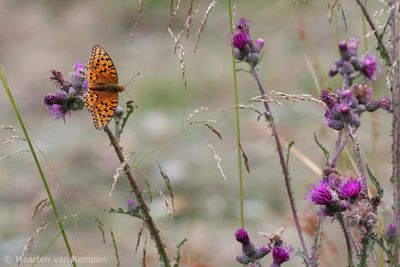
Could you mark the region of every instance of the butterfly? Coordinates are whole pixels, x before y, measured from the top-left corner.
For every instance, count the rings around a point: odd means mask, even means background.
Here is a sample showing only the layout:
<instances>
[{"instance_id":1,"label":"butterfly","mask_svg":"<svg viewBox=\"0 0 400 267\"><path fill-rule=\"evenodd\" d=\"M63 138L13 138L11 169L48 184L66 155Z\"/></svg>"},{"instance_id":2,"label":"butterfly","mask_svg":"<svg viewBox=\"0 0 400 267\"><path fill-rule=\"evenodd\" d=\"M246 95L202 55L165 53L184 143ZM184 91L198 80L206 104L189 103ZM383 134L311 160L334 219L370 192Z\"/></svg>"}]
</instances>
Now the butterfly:
<instances>
[{"instance_id":1,"label":"butterfly","mask_svg":"<svg viewBox=\"0 0 400 267\"><path fill-rule=\"evenodd\" d=\"M84 97L85 106L90 110L95 128L100 130L106 126L113 117L119 101L119 92L123 91L124 87L118 84L118 75L114 64L108 53L100 45L96 45L92 48L90 60L86 67L87 71L86 76L88 83L87 91Z\"/></svg>"}]
</instances>

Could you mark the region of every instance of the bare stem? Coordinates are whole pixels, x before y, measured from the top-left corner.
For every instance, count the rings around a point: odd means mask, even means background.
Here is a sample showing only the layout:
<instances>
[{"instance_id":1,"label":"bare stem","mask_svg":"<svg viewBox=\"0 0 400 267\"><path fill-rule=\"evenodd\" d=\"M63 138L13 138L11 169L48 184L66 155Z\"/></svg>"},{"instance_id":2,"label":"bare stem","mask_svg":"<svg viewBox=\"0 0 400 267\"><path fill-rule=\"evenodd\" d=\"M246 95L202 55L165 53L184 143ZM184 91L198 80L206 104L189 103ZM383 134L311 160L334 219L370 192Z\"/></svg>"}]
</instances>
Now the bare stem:
<instances>
[{"instance_id":1,"label":"bare stem","mask_svg":"<svg viewBox=\"0 0 400 267\"><path fill-rule=\"evenodd\" d=\"M349 232L344 222L344 220L341 214L340 213L337 217L342 228L345 238L347 248L348 254L347 252L348 260L348 265L349 267L353 267L354 266L353 261L353 254Z\"/></svg>"},{"instance_id":2,"label":"bare stem","mask_svg":"<svg viewBox=\"0 0 400 267\"><path fill-rule=\"evenodd\" d=\"M311 253L311 266L313 267L317 267L318 265L319 254L318 251L321 244L322 237L323 233L323 218L321 214L319 214L317 226L316 226L314 242Z\"/></svg>"},{"instance_id":3,"label":"bare stem","mask_svg":"<svg viewBox=\"0 0 400 267\"><path fill-rule=\"evenodd\" d=\"M349 141L349 135L345 130L341 130L338 134L338 138L336 144L336 149L335 153L330 162L329 165L331 168L335 168L340 155L343 150L348 143ZM343 138L343 134L345 134L344 141Z\"/></svg>"},{"instance_id":4,"label":"bare stem","mask_svg":"<svg viewBox=\"0 0 400 267\"><path fill-rule=\"evenodd\" d=\"M365 173L364 164L362 160L361 153L359 145L357 136L354 131L350 126L349 129L349 133L352 139L354 148L353 149L357 165L358 170L360 174L363 185L363 191L367 196L368 186L367 181Z\"/></svg>"},{"instance_id":5,"label":"bare stem","mask_svg":"<svg viewBox=\"0 0 400 267\"><path fill-rule=\"evenodd\" d=\"M397 14L399 6L398 0L390 0L391 12L391 56L393 64L392 66L391 87L393 98L393 138L392 155L394 190L394 202L395 214L396 232L395 247L394 251L395 255L395 266L400 266L400 194L400 79L399 56L399 43L398 14Z\"/></svg>"},{"instance_id":6,"label":"bare stem","mask_svg":"<svg viewBox=\"0 0 400 267\"><path fill-rule=\"evenodd\" d=\"M368 261L368 249L369 240L367 236L364 236L361 241L362 243L362 247L360 257L360 262L358 266L361 267L367 267Z\"/></svg>"},{"instance_id":7,"label":"bare stem","mask_svg":"<svg viewBox=\"0 0 400 267\"><path fill-rule=\"evenodd\" d=\"M272 134L275 140L279 157L280 163L282 170L288 195L294 221L303 251L304 256L307 258L307 262L310 259L304 239L299 220L290 181L290 177L288 167L286 163L281 143L277 129L269 105L267 101L263 101L265 110L265 116L269 123L272 130ZM252 66L250 71L257 83L261 94L262 98L266 100L267 96L263 85L260 78L259 72L257 68Z\"/></svg>"},{"instance_id":8,"label":"bare stem","mask_svg":"<svg viewBox=\"0 0 400 267\"><path fill-rule=\"evenodd\" d=\"M163 243L158 230L149 212L149 209L138 186L128 165L125 165L124 170L127 177L130 185L135 195L137 200L140 205L141 210L143 214L143 219L149 231L152 238L155 242L158 252L160 259L163 263L165 267L170 267L170 261L165 250L165 246ZM104 129L110 140L111 144L114 148L117 155L121 163L125 161L122 149L119 145L117 140L107 125Z\"/></svg>"}]
</instances>

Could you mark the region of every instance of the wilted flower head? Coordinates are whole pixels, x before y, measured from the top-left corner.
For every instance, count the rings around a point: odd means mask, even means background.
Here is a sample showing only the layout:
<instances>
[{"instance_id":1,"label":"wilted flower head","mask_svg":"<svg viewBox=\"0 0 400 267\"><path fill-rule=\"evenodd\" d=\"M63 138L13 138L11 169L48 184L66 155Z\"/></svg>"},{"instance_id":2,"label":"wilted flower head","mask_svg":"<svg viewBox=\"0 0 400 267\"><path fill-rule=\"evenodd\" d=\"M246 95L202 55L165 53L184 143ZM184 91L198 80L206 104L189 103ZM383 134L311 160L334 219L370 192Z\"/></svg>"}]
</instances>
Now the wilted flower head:
<instances>
[{"instance_id":1,"label":"wilted flower head","mask_svg":"<svg viewBox=\"0 0 400 267\"><path fill-rule=\"evenodd\" d=\"M372 231L376 224L377 220L377 211L375 206L370 199L366 199L364 198L351 205L349 211L346 215L349 225L354 226L358 226L362 229L365 234L372 234Z\"/></svg>"},{"instance_id":2,"label":"wilted flower head","mask_svg":"<svg viewBox=\"0 0 400 267\"><path fill-rule=\"evenodd\" d=\"M370 100L372 95L372 89L368 84L364 83L362 84L356 84L352 86L352 90L355 96L359 103L360 104L366 105Z\"/></svg>"},{"instance_id":3,"label":"wilted flower head","mask_svg":"<svg viewBox=\"0 0 400 267\"><path fill-rule=\"evenodd\" d=\"M292 255L293 251L293 247L282 244L283 245L275 246L273 247L272 251L273 259L273 263L269 266L274 267L278 267L285 262L289 261L289 260Z\"/></svg>"},{"instance_id":4,"label":"wilted flower head","mask_svg":"<svg viewBox=\"0 0 400 267\"><path fill-rule=\"evenodd\" d=\"M72 111L81 110L84 106L84 95L87 89L87 82L85 78L85 74L84 65L80 63L76 63L73 67L73 71L71 75L71 81L65 80L61 72L57 70L52 70L51 73L50 80L54 81L56 86L58 89L55 93L51 93L47 94L44 98L44 103L52 115L57 119L61 118L65 120L65 116Z\"/></svg>"},{"instance_id":5,"label":"wilted flower head","mask_svg":"<svg viewBox=\"0 0 400 267\"><path fill-rule=\"evenodd\" d=\"M269 253L270 253L271 249L267 246L261 246L261 247L257 249L250 240L250 239L247 232L244 228L240 228L236 230L235 235L236 240L242 244L242 254L236 257L236 261L243 264L255 264L255 266L262 266L260 265L258 260L259 260Z\"/></svg>"}]
</instances>

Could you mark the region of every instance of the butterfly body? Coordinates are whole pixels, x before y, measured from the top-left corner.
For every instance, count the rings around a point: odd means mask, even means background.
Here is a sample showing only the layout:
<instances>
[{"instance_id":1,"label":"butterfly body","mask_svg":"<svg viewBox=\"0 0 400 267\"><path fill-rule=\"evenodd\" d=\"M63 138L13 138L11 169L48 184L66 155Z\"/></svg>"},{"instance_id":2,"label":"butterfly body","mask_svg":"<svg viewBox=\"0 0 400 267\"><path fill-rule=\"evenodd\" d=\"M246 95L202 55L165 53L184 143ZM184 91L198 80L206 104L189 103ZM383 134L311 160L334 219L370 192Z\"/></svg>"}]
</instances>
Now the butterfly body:
<instances>
[{"instance_id":1,"label":"butterfly body","mask_svg":"<svg viewBox=\"0 0 400 267\"><path fill-rule=\"evenodd\" d=\"M117 93L122 92L124 89L124 87L118 84L98 84L90 87L90 90L98 92L102 92Z\"/></svg>"},{"instance_id":2,"label":"butterfly body","mask_svg":"<svg viewBox=\"0 0 400 267\"><path fill-rule=\"evenodd\" d=\"M86 107L90 110L93 120L94 126L98 129L103 129L109 122L111 120L118 105L119 97L119 93L124 90L123 86L119 85L117 72L114 64L107 52L100 45L95 45L92 49L91 56L87 68L86 78L88 82L87 92L84 98Z\"/></svg>"}]
</instances>

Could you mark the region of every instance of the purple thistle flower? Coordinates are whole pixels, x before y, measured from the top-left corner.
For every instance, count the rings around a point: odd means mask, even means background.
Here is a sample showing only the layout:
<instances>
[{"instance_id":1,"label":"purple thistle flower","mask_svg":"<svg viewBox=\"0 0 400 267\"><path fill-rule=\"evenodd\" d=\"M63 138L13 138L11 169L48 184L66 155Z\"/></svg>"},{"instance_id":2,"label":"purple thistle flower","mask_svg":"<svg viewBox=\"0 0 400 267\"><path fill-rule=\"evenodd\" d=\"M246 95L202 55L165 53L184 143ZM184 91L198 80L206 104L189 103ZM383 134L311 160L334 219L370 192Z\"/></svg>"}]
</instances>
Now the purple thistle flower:
<instances>
[{"instance_id":1,"label":"purple thistle flower","mask_svg":"<svg viewBox=\"0 0 400 267\"><path fill-rule=\"evenodd\" d=\"M56 119L61 119L59 118L65 119L66 113L67 115L68 110L67 110L62 106L58 104L54 104L50 106L49 109L51 113L55 118Z\"/></svg>"},{"instance_id":2,"label":"purple thistle flower","mask_svg":"<svg viewBox=\"0 0 400 267\"><path fill-rule=\"evenodd\" d=\"M338 188L338 192L339 196L345 199L354 199L358 197L361 192L362 188L362 181L359 179L347 179L346 181L340 184Z\"/></svg>"},{"instance_id":3,"label":"purple thistle flower","mask_svg":"<svg viewBox=\"0 0 400 267\"><path fill-rule=\"evenodd\" d=\"M243 31L236 31L233 37L233 41L234 47L240 49L244 49L250 41L251 40L249 34Z\"/></svg>"},{"instance_id":4,"label":"purple thistle flower","mask_svg":"<svg viewBox=\"0 0 400 267\"><path fill-rule=\"evenodd\" d=\"M337 102L337 96L328 90L324 89L321 92L321 99L327 106L330 110Z\"/></svg>"},{"instance_id":5,"label":"purple thistle flower","mask_svg":"<svg viewBox=\"0 0 400 267\"><path fill-rule=\"evenodd\" d=\"M339 106L336 102L330 109L328 108L325 113L325 119L328 126L329 127L336 130L340 130L344 128L344 126L345 126L340 114Z\"/></svg>"},{"instance_id":6,"label":"purple thistle flower","mask_svg":"<svg viewBox=\"0 0 400 267\"><path fill-rule=\"evenodd\" d=\"M244 32L248 34L249 34L250 28L250 24L249 20L245 18L241 18L236 28L236 29Z\"/></svg>"},{"instance_id":7,"label":"purple thistle flower","mask_svg":"<svg viewBox=\"0 0 400 267\"><path fill-rule=\"evenodd\" d=\"M272 250L269 246L265 245L266 246L263 246L258 249L257 249L255 257L256 259L260 259L262 258L271 252Z\"/></svg>"},{"instance_id":8,"label":"purple thistle flower","mask_svg":"<svg viewBox=\"0 0 400 267\"><path fill-rule=\"evenodd\" d=\"M65 120L66 113L70 113L70 111L82 110L84 106L84 95L86 91L87 87L87 82L85 78L85 70L84 65L80 63L76 63L73 67L73 71L71 75L71 81L65 80L61 72L56 70L52 70L51 73L50 80L54 81L58 89L57 93L53 93L47 94L44 98L44 103L52 115L57 119L63 118Z\"/></svg>"},{"instance_id":9,"label":"purple thistle flower","mask_svg":"<svg viewBox=\"0 0 400 267\"><path fill-rule=\"evenodd\" d=\"M278 267L283 263L289 261L290 258L293 252L293 247L289 246L282 245L278 246L275 246L272 251L273 259L273 263L269 266L272 267Z\"/></svg>"},{"instance_id":10,"label":"purple thistle flower","mask_svg":"<svg viewBox=\"0 0 400 267\"><path fill-rule=\"evenodd\" d=\"M50 112L55 118L55 119L59 119L61 118L65 119L65 115L66 115L68 111L69 110L65 108L67 103L67 94L63 91L60 90L53 94L47 94L44 98L44 102Z\"/></svg>"},{"instance_id":11,"label":"purple thistle flower","mask_svg":"<svg viewBox=\"0 0 400 267\"><path fill-rule=\"evenodd\" d=\"M385 236L386 239L388 243L394 242L396 235L396 224L394 223L390 223L392 224L389 224L386 231Z\"/></svg>"},{"instance_id":12,"label":"purple thistle flower","mask_svg":"<svg viewBox=\"0 0 400 267\"><path fill-rule=\"evenodd\" d=\"M379 100L379 107L389 112L392 112L392 108L391 101L387 96L385 96L380 99Z\"/></svg>"},{"instance_id":13,"label":"purple thistle flower","mask_svg":"<svg viewBox=\"0 0 400 267\"><path fill-rule=\"evenodd\" d=\"M348 60L349 58L349 53L348 46L345 40L344 40L340 42L338 46L340 53L342 59L344 60Z\"/></svg>"},{"instance_id":14,"label":"purple thistle flower","mask_svg":"<svg viewBox=\"0 0 400 267\"><path fill-rule=\"evenodd\" d=\"M263 246L257 249L252 242L251 242L247 232L244 228L240 228L236 230L235 235L236 240L242 244L242 255L237 256L236 259L239 263L246 264L259 264L258 260L262 258L269 253L270 253L271 249L267 246Z\"/></svg>"},{"instance_id":15,"label":"purple thistle flower","mask_svg":"<svg viewBox=\"0 0 400 267\"><path fill-rule=\"evenodd\" d=\"M368 53L367 53L360 59L361 71L364 76L373 81L376 79L377 65L377 58L374 54Z\"/></svg>"},{"instance_id":16,"label":"purple thistle flower","mask_svg":"<svg viewBox=\"0 0 400 267\"><path fill-rule=\"evenodd\" d=\"M262 49L263 48L265 43L264 39L260 38L258 38L255 42L253 48L255 53L260 53Z\"/></svg>"},{"instance_id":17,"label":"purple thistle flower","mask_svg":"<svg viewBox=\"0 0 400 267\"><path fill-rule=\"evenodd\" d=\"M133 213L137 213L139 210L140 206L137 202L130 198L128 198L127 201L128 212Z\"/></svg>"},{"instance_id":18,"label":"purple thistle flower","mask_svg":"<svg viewBox=\"0 0 400 267\"><path fill-rule=\"evenodd\" d=\"M78 62L76 63L75 63L73 67L74 71L75 76L76 75L80 75L85 73L85 67L82 63Z\"/></svg>"},{"instance_id":19,"label":"purple thistle flower","mask_svg":"<svg viewBox=\"0 0 400 267\"><path fill-rule=\"evenodd\" d=\"M348 42L347 47L348 45L348 50L351 56L357 56L357 51L359 42L358 38L354 37L351 37Z\"/></svg>"},{"instance_id":20,"label":"purple thistle flower","mask_svg":"<svg viewBox=\"0 0 400 267\"><path fill-rule=\"evenodd\" d=\"M239 242L243 245L247 245L250 241L247 231L243 228L240 228L236 230L235 235L236 240Z\"/></svg>"},{"instance_id":21,"label":"purple thistle flower","mask_svg":"<svg viewBox=\"0 0 400 267\"><path fill-rule=\"evenodd\" d=\"M306 199L317 205L332 205L334 202L334 196L332 190L331 190L329 182L325 181L321 181L319 185L315 185L310 189L308 195L307 193Z\"/></svg>"}]
</instances>

